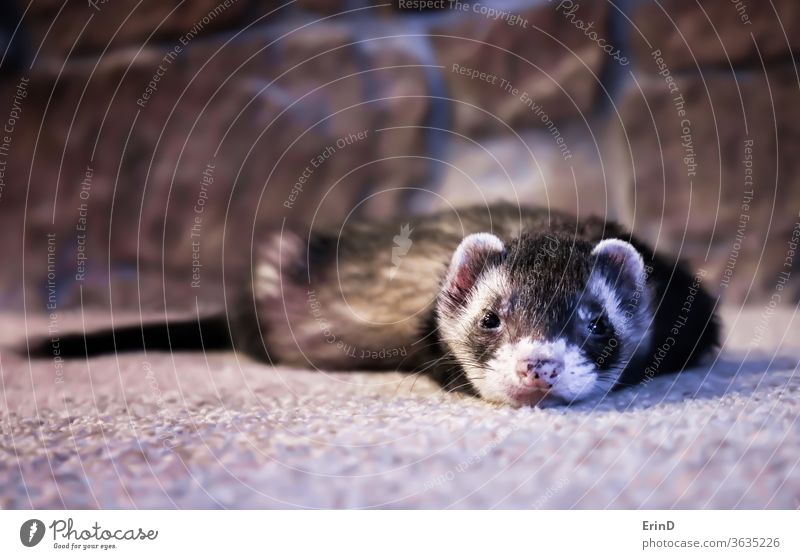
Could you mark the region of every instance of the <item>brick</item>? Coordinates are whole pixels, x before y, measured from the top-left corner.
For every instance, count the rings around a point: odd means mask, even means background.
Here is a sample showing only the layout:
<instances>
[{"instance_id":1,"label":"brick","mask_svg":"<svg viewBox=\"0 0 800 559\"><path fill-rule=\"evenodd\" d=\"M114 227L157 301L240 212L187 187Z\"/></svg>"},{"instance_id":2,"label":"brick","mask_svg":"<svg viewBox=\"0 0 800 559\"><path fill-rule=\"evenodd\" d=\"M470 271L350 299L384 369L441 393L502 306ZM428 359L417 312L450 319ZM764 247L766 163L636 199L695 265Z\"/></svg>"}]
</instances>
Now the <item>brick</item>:
<instances>
[{"instance_id":1,"label":"brick","mask_svg":"<svg viewBox=\"0 0 800 559\"><path fill-rule=\"evenodd\" d=\"M444 158L441 181L430 193L420 193L418 205L427 204L439 209L479 205L501 201L526 206L541 206L582 216L597 215L614 218L614 185L605 182L600 149L585 125L574 123L560 130L568 151L564 151L548 131L533 129L522 131L517 135L501 135L476 141L454 138Z\"/></svg>"},{"instance_id":2,"label":"brick","mask_svg":"<svg viewBox=\"0 0 800 559\"><path fill-rule=\"evenodd\" d=\"M798 268L796 259L785 266L789 242L800 211L800 161L796 156L800 140L794 125L800 117L800 96L793 67L786 65L765 75L755 71L738 73L735 78L721 72L677 77L677 91L669 92L662 77L642 77L639 81L643 95L635 85L628 87L620 106L622 123L618 130L619 154L632 153L633 159L623 157L617 168L625 170L618 183L623 193L625 215L638 234L656 244L662 251L683 256L696 267L708 271L711 288L733 301L756 300L771 297L781 272ZM785 298L798 298L798 279L793 276L791 285L782 291ZM689 125L689 137L684 137L683 126ZM686 104L682 105L675 100L680 94ZM685 109L685 115L678 115L679 108Z\"/></svg>"},{"instance_id":3,"label":"brick","mask_svg":"<svg viewBox=\"0 0 800 559\"><path fill-rule=\"evenodd\" d=\"M588 32L608 41L609 33L606 27L607 5L603 2L582 2L573 13L566 8L558 9L556 4L543 3L500 14L509 16L493 18L474 12L472 6L482 7L481 4L465 4L469 9L455 13L448 18L431 26L430 33L438 63L444 66L443 73L450 95L455 101L450 104L454 128L464 133L475 134L500 131L507 125L517 128L541 126L543 120L559 120L578 117L589 111L598 94L600 73L606 63L616 63L577 26L581 21L586 26L593 25ZM454 64L492 76L493 83L479 78L473 79L454 70ZM542 107L539 114L525 103L525 96ZM503 80L518 90L517 94L509 93Z\"/></svg>"},{"instance_id":4,"label":"brick","mask_svg":"<svg viewBox=\"0 0 800 559\"><path fill-rule=\"evenodd\" d=\"M62 2L58 0L34 0L23 21L28 32L31 52L40 51L40 56L64 59L72 49L73 56L91 54L126 46L157 45L161 43L172 43L189 34L212 34L217 31L234 28L261 13L253 9L258 3L251 0L193 0L177 4L155 0L93 0L93 5L86 2Z\"/></svg>"},{"instance_id":5,"label":"brick","mask_svg":"<svg viewBox=\"0 0 800 559\"><path fill-rule=\"evenodd\" d=\"M794 0L777 0L769 2L719 0L700 2L693 0L667 0L659 3L644 2L634 11L633 22L638 29L631 32L638 65L641 71L652 71L651 52L659 48L674 71L695 68L705 65L723 66L747 64L760 67L759 57L765 60L788 59L790 52L800 50L800 5Z\"/></svg>"},{"instance_id":6,"label":"brick","mask_svg":"<svg viewBox=\"0 0 800 559\"><path fill-rule=\"evenodd\" d=\"M191 309L197 296L207 304L221 304L221 269L224 249L227 272L248 264L252 232L287 225L300 228L309 224L335 226L368 194L389 186L399 192L425 178L429 167L423 159L403 159L425 151L422 124L427 110L426 83L415 54L398 41L356 45L352 26L319 23L263 49L279 32L270 30L240 38L226 45L220 40L198 40L166 64L167 49L124 50L98 60L88 57L68 63L58 79L59 65L37 64L13 145L13 155L6 178L10 185L0 200L4 232L20 231L30 168L31 197L25 234L26 270L30 309L42 303L46 263L46 234L57 233L59 302L64 308L77 305L80 295L75 277L81 184L88 166L92 166L91 193L88 203L87 279L83 280L85 305L94 306L108 304L109 265L115 308L174 306ZM213 184L206 188L200 238L202 265L200 288L192 289L192 229L208 163L213 165ZM290 209L284 205L306 166L327 152ZM371 213L395 212L401 209L388 195L361 204ZM23 282L17 269L6 269L0 283L17 295ZM167 67L150 98L139 102L160 65ZM21 259L18 241L6 240L3 246L10 258ZM0 93L0 108L9 106L9 88ZM58 190L54 225L52 221L56 185Z\"/></svg>"}]
</instances>

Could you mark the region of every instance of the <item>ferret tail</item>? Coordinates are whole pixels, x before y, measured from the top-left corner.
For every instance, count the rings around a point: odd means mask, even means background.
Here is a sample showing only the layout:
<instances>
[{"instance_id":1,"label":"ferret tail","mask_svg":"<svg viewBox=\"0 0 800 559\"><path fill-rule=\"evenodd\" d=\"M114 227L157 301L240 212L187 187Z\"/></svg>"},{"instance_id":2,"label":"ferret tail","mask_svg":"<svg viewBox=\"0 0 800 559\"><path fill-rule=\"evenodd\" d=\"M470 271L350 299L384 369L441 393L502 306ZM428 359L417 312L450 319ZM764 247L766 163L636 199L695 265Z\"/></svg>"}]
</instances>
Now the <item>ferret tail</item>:
<instances>
[{"instance_id":1,"label":"ferret tail","mask_svg":"<svg viewBox=\"0 0 800 559\"><path fill-rule=\"evenodd\" d=\"M99 355L138 351L215 351L232 349L233 347L228 321L224 314L205 318L148 323L59 335L51 337L31 339L19 350L33 358L55 357L70 358L90 357Z\"/></svg>"}]
</instances>

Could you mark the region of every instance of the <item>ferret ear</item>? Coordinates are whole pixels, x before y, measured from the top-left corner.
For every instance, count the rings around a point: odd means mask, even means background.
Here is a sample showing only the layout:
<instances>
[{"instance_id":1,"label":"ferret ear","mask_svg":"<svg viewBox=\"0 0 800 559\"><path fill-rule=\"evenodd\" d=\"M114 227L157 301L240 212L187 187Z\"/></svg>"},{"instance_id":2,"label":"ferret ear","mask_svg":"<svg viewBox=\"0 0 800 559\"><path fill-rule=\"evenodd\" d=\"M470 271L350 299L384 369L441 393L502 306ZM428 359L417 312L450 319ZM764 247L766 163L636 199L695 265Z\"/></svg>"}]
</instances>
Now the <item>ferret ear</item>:
<instances>
[{"instance_id":1,"label":"ferret ear","mask_svg":"<svg viewBox=\"0 0 800 559\"><path fill-rule=\"evenodd\" d=\"M496 236L489 233L477 233L466 236L454 252L442 290L448 295L453 302L463 302L473 287L492 255L502 253L504 249L504 243Z\"/></svg>"},{"instance_id":2,"label":"ferret ear","mask_svg":"<svg viewBox=\"0 0 800 559\"><path fill-rule=\"evenodd\" d=\"M591 252L597 259L597 267L602 271L607 273L608 280L615 284L621 283L631 289L641 288L646 280L644 260L638 250L628 242L618 239L606 239L599 242Z\"/></svg>"}]
</instances>

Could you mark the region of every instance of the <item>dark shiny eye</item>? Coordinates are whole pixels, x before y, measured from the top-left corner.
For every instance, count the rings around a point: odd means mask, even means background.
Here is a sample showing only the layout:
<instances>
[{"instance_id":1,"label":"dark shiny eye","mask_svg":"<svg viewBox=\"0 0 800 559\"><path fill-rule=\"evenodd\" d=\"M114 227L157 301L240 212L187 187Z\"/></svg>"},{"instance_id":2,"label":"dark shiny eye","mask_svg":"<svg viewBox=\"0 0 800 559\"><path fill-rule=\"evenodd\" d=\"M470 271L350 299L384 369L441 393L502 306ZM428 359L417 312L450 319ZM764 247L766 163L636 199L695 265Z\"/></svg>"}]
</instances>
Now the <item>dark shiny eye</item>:
<instances>
[{"instance_id":1,"label":"dark shiny eye","mask_svg":"<svg viewBox=\"0 0 800 559\"><path fill-rule=\"evenodd\" d=\"M491 311L487 311L482 318L480 324L481 328L486 329L495 329L499 327L501 323L499 316L495 312Z\"/></svg>"},{"instance_id":2,"label":"dark shiny eye","mask_svg":"<svg viewBox=\"0 0 800 559\"><path fill-rule=\"evenodd\" d=\"M611 327L608 321L604 315L599 315L589 321L587 327L589 334L599 337L608 336L611 332Z\"/></svg>"}]
</instances>

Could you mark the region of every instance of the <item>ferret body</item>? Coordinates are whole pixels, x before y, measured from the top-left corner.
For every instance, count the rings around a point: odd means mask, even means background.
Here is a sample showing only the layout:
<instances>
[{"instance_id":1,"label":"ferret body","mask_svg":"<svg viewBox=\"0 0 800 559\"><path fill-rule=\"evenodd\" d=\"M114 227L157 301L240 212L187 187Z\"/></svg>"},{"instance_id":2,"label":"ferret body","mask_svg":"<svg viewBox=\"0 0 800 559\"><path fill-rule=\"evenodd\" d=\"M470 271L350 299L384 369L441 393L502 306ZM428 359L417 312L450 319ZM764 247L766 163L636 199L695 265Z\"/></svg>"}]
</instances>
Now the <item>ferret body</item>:
<instances>
[{"instance_id":1,"label":"ferret body","mask_svg":"<svg viewBox=\"0 0 800 559\"><path fill-rule=\"evenodd\" d=\"M496 205L426 215L393 223L355 222L332 232L313 232L306 237L284 232L271 237L255 254L251 295L243 323L250 326L234 336L275 363L331 370L397 369L430 374L447 388L467 390L487 399L516 406L555 402L566 403L604 394L614 387L632 385L660 373L679 371L694 364L717 346L719 333L712 298L703 290L700 277L657 255L617 225L595 218L581 220L543 209Z\"/></svg>"},{"instance_id":2,"label":"ferret body","mask_svg":"<svg viewBox=\"0 0 800 559\"><path fill-rule=\"evenodd\" d=\"M325 370L400 370L431 375L447 389L467 391L488 400L514 406L561 404L601 396L614 388L636 384L658 374L680 371L710 354L718 344L719 332L713 300L703 289L700 275L691 275L682 264L661 257L616 224L597 218L579 220L561 213L501 204L435 213L392 222L348 222L337 231L313 231L308 234L282 232L256 238L250 276L238 290L245 295L223 316L192 323L171 323L60 337L58 350L63 357L134 349L207 349L233 346L272 363Z\"/></svg>"}]
</instances>

